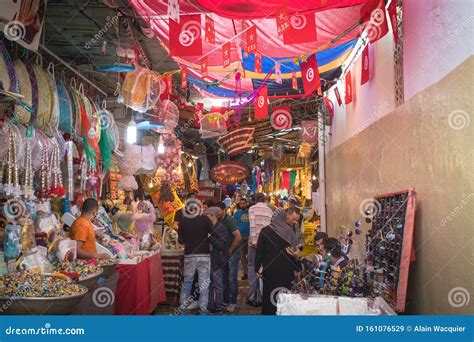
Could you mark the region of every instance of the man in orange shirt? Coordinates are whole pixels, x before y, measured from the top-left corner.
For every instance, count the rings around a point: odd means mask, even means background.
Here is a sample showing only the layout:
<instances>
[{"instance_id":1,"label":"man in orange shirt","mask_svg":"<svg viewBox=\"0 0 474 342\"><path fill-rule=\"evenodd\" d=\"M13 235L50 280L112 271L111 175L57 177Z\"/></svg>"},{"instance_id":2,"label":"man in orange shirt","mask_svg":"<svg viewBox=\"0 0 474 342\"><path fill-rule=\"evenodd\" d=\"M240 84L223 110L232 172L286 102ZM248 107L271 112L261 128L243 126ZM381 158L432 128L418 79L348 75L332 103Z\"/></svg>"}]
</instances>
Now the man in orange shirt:
<instances>
[{"instance_id":1,"label":"man in orange shirt","mask_svg":"<svg viewBox=\"0 0 474 342\"><path fill-rule=\"evenodd\" d=\"M94 229L91 219L97 214L99 207L98 202L92 198L87 198L82 205L81 215L73 224L71 228L71 238L77 242L77 257L81 259L106 259L111 257L106 253L98 254L96 248L96 241Z\"/></svg>"}]
</instances>

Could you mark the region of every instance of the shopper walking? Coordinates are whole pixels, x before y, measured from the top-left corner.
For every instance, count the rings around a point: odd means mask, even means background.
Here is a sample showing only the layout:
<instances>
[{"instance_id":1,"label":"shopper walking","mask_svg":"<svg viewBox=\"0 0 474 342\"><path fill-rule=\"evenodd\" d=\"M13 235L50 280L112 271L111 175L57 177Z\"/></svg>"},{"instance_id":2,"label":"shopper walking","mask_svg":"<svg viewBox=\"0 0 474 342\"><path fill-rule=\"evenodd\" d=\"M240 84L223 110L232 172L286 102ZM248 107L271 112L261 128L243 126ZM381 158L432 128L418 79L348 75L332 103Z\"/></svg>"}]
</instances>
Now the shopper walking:
<instances>
[{"instance_id":1,"label":"shopper walking","mask_svg":"<svg viewBox=\"0 0 474 342\"><path fill-rule=\"evenodd\" d=\"M204 315L208 313L208 301L210 278L210 265L211 259L210 252L210 241L209 236L213 233L214 229L213 225L207 216L201 215L192 217L184 212L179 222L178 238L180 243L184 244L185 248L184 255L184 279L181 290L180 303L180 309L181 313L185 314L189 304L197 297L197 293L191 293L192 284L196 271L198 275L199 291L199 304L200 314Z\"/></svg>"},{"instance_id":2,"label":"shopper walking","mask_svg":"<svg viewBox=\"0 0 474 342\"><path fill-rule=\"evenodd\" d=\"M211 207L206 209L204 213L210 220L214 226L214 230L210 238L211 246L211 281L209 291L209 299L208 308L211 313L224 313L223 280L223 270L227 257L227 231L224 225L218 220L221 215L221 209L216 207Z\"/></svg>"},{"instance_id":3,"label":"shopper walking","mask_svg":"<svg viewBox=\"0 0 474 342\"><path fill-rule=\"evenodd\" d=\"M245 280L248 278L247 271L248 273L248 254L249 232L249 204L247 198L241 197L239 201L237 209L234 215L235 220L242 238L240 244L240 255L241 253L240 263L243 270L243 275L242 279Z\"/></svg>"},{"instance_id":4,"label":"shopper walking","mask_svg":"<svg viewBox=\"0 0 474 342\"><path fill-rule=\"evenodd\" d=\"M262 228L269 225L273 214L273 210L265 203L265 195L262 193L257 193L255 196L255 200L257 203L249 208L249 234L248 261L248 275L249 287L254 282L256 272L255 267L255 256L257 247L257 243L260 232Z\"/></svg>"},{"instance_id":5,"label":"shopper walking","mask_svg":"<svg viewBox=\"0 0 474 342\"><path fill-rule=\"evenodd\" d=\"M223 268L223 278L224 300L227 312L233 312L237 303L238 289L238 283L237 274L240 255L239 245L241 240L241 235L233 217L228 215L226 212L227 207L224 202L220 202L215 205L221 209L221 213L220 222L226 227L227 233L227 240L228 244L226 265Z\"/></svg>"},{"instance_id":6,"label":"shopper walking","mask_svg":"<svg viewBox=\"0 0 474 342\"><path fill-rule=\"evenodd\" d=\"M274 290L278 288L285 288L290 289L291 285L295 278L295 272L301 272L301 263L298 257L298 251L297 238L292 225L300 219L300 209L293 207L285 210L281 209L276 210L269 226L264 227L261 231L258 240L255 262L255 266L258 271L262 266L263 272L258 272L257 276L263 276L263 296L262 315L275 315L276 311Z\"/></svg>"}]
</instances>

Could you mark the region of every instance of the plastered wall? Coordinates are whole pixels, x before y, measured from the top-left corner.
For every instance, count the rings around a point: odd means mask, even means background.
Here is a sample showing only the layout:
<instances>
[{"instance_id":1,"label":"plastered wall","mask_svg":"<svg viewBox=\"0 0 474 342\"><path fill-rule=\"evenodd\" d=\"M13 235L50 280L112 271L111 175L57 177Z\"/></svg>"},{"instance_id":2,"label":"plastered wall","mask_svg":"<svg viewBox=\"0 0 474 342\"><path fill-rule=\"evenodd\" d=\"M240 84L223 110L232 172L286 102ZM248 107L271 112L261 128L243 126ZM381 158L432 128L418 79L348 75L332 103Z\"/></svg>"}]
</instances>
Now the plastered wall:
<instances>
[{"instance_id":1,"label":"plastered wall","mask_svg":"<svg viewBox=\"0 0 474 342\"><path fill-rule=\"evenodd\" d=\"M352 227L355 220L363 218L358 207L364 199L377 195L415 187L417 192L418 206L415 225L415 244L417 260L410 270L407 313L416 314L472 314L474 307L474 111L474 57L470 57L440 80L410 98L406 102L328 152L326 158L328 232L332 235L338 234L341 226ZM354 253L361 255L363 251L364 237L369 225L363 222L363 235L355 237Z\"/></svg>"}]
</instances>

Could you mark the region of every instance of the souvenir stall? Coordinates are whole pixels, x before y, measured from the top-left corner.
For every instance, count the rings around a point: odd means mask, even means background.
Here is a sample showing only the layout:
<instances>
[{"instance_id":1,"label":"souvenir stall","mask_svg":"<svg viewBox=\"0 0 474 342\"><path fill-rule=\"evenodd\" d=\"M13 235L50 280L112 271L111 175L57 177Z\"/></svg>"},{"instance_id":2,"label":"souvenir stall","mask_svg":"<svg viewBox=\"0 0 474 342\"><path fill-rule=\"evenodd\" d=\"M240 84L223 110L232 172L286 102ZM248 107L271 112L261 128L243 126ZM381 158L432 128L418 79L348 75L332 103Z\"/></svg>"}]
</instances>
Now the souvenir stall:
<instances>
[{"instance_id":1,"label":"souvenir stall","mask_svg":"<svg viewBox=\"0 0 474 342\"><path fill-rule=\"evenodd\" d=\"M104 305L112 315L149 315L162 303L178 305L183 275L184 246L178 241L179 218L185 213L196 216L203 213L204 203L224 201L231 214L241 196L253 205L256 193L264 193L272 210L294 206L303 209L299 228L303 257L315 255L314 235L325 227L325 210L315 194L324 196L324 147L328 139L336 105L343 106L339 90L344 82L345 104L352 101L351 65L361 56L368 58L368 47L388 33L388 10L382 1L353 0L302 4L248 1L254 12L242 11L225 1L219 4L203 0L189 2L128 0L124 2L104 1L98 5L108 16L78 11L94 33L73 44L60 57L58 31L50 24L43 33L46 38L56 39L56 44L25 44L25 37L11 39L12 32L4 29L4 39L0 39L0 281L0 305L10 314L68 314L80 307L75 313L90 314L101 289L112 298ZM365 260L351 261L344 270L329 267L329 259L305 265L305 274L278 301L278 314L392 314L391 308L403 312L413 232L414 190L378 197L384 208L371 217L372 228L367 235ZM81 260L70 230L88 197L99 200L98 213L92 218L97 258ZM341 238L348 253L352 229ZM69 23L72 33L83 30ZM394 211L395 203L402 204L404 210ZM392 213L399 221L385 220ZM105 26L96 34L98 22Z\"/></svg>"}]
</instances>

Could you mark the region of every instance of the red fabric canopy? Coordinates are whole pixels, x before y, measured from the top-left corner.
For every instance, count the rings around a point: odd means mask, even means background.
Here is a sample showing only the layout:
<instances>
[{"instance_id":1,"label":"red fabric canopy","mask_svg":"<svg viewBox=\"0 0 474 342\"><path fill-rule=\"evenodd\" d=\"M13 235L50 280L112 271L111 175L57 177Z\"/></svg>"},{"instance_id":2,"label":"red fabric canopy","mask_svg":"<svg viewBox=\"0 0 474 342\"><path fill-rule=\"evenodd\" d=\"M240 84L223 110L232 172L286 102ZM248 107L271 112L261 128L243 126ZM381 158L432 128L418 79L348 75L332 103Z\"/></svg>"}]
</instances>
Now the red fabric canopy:
<instances>
[{"instance_id":1,"label":"red fabric canopy","mask_svg":"<svg viewBox=\"0 0 474 342\"><path fill-rule=\"evenodd\" d=\"M221 16L232 19L255 19L273 17L275 12L281 7L284 2L280 0L229 0L222 0L218 1L212 0L197 0L197 3L204 8ZM347 7L365 3L365 0L308 0L304 1L300 0L290 0L286 2L287 4L287 10L289 14L313 11L321 11L334 8Z\"/></svg>"},{"instance_id":2,"label":"red fabric canopy","mask_svg":"<svg viewBox=\"0 0 474 342\"><path fill-rule=\"evenodd\" d=\"M362 0L347 0L340 3L359 3L353 7L335 8L315 13L317 37L317 41L303 44L284 45L281 37L278 37L275 18L252 21L237 21L211 14L214 21L216 44L212 45L202 39L203 55L209 54L208 58L209 72L213 71L212 66L223 66L223 60L220 45L244 30L253 23L257 26L257 49L263 55L270 57L284 57L301 55L313 52L318 48L328 43L343 32L360 18L360 11ZM152 0L129 0L137 12L153 30L165 47L169 50L169 23L163 3ZM188 56L176 59L180 63L185 64L196 69L200 68L200 56ZM226 70L230 71L235 70L236 65L232 63L239 61L238 51L235 38L231 43L231 64ZM360 34L357 28L340 40L338 44L354 39ZM181 15L195 14L199 11L195 7L180 7ZM245 33L240 37L242 48L245 43ZM202 16L200 24L204 27L204 16ZM312 1L320 3L322 1ZM249 2L257 2L255 0Z\"/></svg>"}]
</instances>

